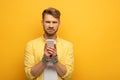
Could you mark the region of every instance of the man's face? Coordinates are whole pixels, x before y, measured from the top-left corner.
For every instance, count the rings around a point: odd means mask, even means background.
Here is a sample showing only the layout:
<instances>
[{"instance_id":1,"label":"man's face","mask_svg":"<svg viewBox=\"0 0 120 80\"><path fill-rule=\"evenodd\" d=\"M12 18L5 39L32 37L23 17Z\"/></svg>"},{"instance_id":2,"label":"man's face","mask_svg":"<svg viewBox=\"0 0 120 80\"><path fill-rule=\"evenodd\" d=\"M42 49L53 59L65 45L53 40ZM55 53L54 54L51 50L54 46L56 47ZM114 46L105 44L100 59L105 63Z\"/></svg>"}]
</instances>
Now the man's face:
<instances>
[{"instance_id":1,"label":"man's face","mask_svg":"<svg viewBox=\"0 0 120 80\"><path fill-rule=\"evenodd\" d=\"M45 14L44 16L44 20L42 22L45 34L49 35L47 36L52 36L56 34L57 31L60 24L60 21L56 18L49 14Z\"/></svg>"}]
</instances>

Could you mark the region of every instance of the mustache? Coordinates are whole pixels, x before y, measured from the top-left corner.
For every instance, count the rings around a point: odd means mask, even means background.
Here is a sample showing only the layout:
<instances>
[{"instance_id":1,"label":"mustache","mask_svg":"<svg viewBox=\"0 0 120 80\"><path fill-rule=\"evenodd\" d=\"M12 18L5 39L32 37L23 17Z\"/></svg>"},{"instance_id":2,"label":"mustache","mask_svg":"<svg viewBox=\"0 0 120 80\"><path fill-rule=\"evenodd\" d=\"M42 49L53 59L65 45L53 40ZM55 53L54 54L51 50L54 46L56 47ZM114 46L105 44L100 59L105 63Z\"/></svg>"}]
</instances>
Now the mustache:
<instances>
[{"instance_id":1,"label":"mustache","mask_svg":"<svg viewBox=\"0 0 120 80\"><path fill-rule=\"evenodd\" d=\"M50 30L54 30L54 28L53 27L49 27L46 29Z\"/></svg>"}]
</instances>

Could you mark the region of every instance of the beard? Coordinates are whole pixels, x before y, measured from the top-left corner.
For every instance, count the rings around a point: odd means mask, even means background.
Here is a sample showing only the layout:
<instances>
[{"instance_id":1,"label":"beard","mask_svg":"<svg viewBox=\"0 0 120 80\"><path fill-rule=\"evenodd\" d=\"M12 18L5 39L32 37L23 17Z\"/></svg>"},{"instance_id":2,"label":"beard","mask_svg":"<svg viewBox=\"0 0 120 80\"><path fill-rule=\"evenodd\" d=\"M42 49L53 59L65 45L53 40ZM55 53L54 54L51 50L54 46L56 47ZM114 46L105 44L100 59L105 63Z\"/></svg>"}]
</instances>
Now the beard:
<instances>
[{"instance_id":1,"label":"beard","mask_svg":"<svg viewBox=\"0 0 120 80\"><path fill-rule=\"evenodd\" d=\"M52 29L52 31L46 30L44 27L44 31L46 35L51 36L55 35L57 33L58 29L58 27L56 30ZM50 29L50 28L49 27L49 29Z\"/></svg>"}]
</instances>

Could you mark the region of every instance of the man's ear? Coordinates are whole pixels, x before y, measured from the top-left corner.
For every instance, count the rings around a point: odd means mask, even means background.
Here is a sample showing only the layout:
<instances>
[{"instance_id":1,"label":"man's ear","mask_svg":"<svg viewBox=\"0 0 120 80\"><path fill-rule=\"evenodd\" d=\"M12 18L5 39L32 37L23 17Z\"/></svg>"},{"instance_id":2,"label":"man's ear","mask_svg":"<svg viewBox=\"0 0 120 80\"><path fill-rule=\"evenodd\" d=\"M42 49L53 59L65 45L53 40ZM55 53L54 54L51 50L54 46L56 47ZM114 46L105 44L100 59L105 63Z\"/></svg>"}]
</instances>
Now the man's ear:
<instances>
[{"instance_id":1,"label":"man's ear","mask_svg":"<svg viewBox=\"0 0 120 80\"><path fill-rule=\"evenodd\" d=\"M41 24L43 25L43 20L41 20Z\"/></svg>"},{"instance_id":2,"label":"man's ear","mask_svg":"<svg viewBox=\"0 0 120 80\"><path fill-rule=\"evenodd\" d=\"M59 25L61 25L61 21L59 21Z\"/></svg>"}]
</instances>

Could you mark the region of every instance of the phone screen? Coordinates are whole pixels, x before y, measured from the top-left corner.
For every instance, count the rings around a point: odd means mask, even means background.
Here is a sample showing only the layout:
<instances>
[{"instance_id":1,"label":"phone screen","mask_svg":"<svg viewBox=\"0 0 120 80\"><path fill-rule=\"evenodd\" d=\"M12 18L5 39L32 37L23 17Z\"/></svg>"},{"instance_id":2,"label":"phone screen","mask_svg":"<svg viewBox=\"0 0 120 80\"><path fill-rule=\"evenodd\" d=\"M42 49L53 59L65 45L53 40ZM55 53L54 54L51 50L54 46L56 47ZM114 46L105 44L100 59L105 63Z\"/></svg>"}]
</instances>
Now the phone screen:
<instances>
[{"instance_id":1,"label":"phone screen","mask_svg":"<svg viewBox=\"0 0 120 80\"><path fill-rule=\"evenodd\" d=\"M46 40L47 46L52 47L54 46L55 42L56 41L52 39L48 39Z\"/></svg>"}]
</instances>

